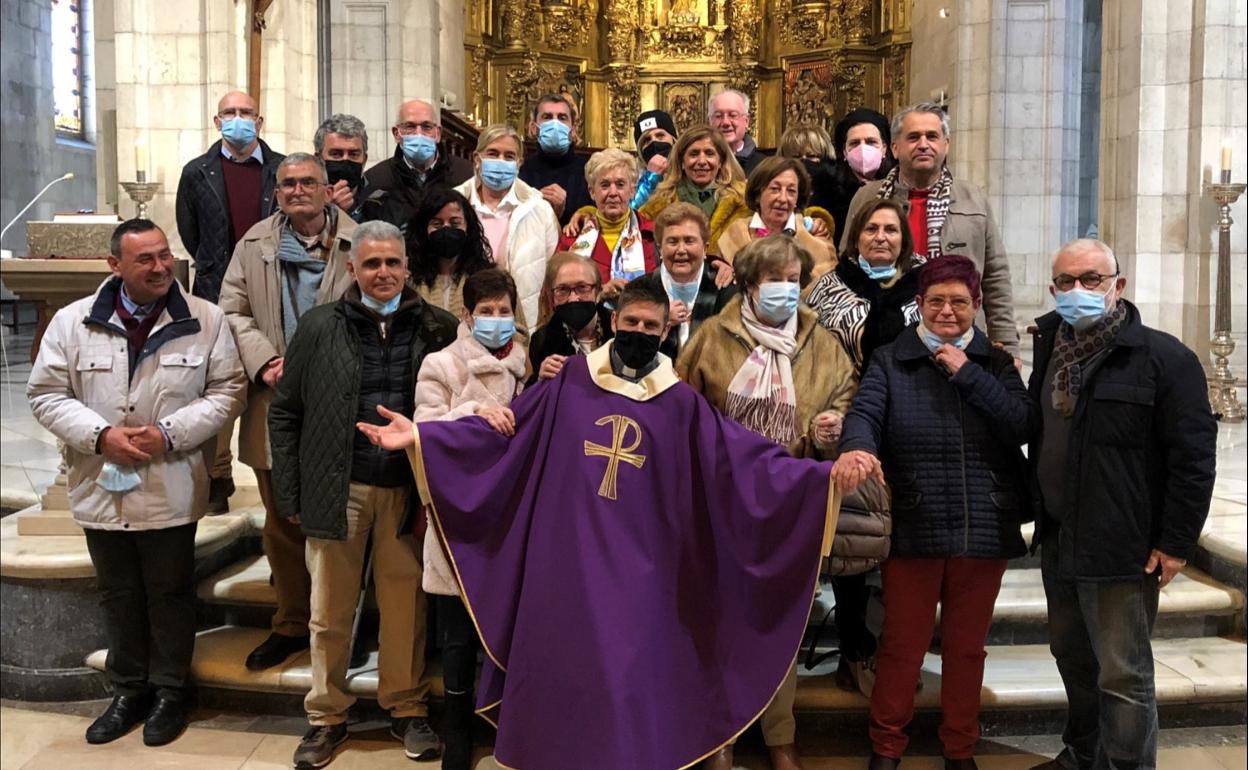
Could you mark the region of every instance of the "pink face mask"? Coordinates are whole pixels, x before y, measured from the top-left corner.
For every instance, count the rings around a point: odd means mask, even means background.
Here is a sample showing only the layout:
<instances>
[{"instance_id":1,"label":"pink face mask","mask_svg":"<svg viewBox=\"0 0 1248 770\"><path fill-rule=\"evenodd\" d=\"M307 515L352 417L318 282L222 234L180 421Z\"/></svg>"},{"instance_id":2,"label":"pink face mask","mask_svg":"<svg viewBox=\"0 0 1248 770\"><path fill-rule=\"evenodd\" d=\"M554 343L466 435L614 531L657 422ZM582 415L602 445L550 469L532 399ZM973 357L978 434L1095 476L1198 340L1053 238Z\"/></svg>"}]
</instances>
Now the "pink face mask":
<instances>
[{"instance_id":1,"label":"pink face mask","mask_svg":"<svg viewBox=\"0 0 1248 770\"><path fill-rule=\"evenodd\" d=\"M860 176L866 178L871 178L879 168L882 162L883 154L877 147L864 143L856 146L846 154L846 160L853 171Z\"/></svg>"}]
</instances>

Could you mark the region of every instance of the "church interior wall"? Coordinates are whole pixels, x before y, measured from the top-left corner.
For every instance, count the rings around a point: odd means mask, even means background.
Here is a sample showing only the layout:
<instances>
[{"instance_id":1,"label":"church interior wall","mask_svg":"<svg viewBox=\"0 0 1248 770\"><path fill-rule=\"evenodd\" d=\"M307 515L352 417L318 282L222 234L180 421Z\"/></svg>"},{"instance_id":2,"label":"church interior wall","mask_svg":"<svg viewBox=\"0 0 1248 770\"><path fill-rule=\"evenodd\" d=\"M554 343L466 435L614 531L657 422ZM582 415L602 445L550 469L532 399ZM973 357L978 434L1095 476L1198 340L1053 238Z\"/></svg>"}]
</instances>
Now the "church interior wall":
<instances>
[{"instance_id":1,"label":"church interior wall","mask_svg":"<svg viewBox=\"0 0 1248 770\"><path fill-rule=\"evenodd\" d=\"M54 213L93 207L95 203L96 179L96 157L94 125L87 120L85 141L67 139L58 135L54 125L51 46L52 30L50 5L42 0L5 0L0 6L0 83L4 84L0 115L4 128L0 133L0 176L4 181L0 188L0 225L5 224L49 181L70 171L75 177L51 188L22 219L50 219ZM19 221L5 235L3 246L19 255L25 253L25 226Z\"/></svg>"}]
</instances>

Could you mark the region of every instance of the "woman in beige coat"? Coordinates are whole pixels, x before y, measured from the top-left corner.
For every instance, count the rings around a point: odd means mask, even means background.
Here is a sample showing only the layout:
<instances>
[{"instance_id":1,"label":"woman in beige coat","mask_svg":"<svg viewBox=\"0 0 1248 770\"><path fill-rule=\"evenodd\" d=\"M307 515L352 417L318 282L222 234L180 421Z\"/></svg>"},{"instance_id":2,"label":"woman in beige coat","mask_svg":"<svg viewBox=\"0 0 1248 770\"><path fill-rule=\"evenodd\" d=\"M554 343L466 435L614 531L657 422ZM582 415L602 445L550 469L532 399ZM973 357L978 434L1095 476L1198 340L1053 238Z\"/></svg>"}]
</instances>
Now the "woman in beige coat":
<instances>
[{"instance_id":1,"label":"woman in beige coat","mask_svg":"<svg viewBox=\"0 0 1248 770\"><path fill-rule=\"evenodd\" d=\"M706 320L686 344L676 364L677 375L730 418L786 447L794 457L833 458L842 420L858 384L852 363L838 341L818 324L816 313L798 302L800 290L811 281L812 258L791 236L778 234L751 241L735 258L734 269L740 293L717 314ZM759 720L774 768L801 768L796 752L793 707L796 689L796 664ZM708 768L732 768L732 746L727 746L709 759Z\"/></svg>"},{"instance_id":2,"label":"woman in beige coat","mask_svg":"<svg viewBox=\"0 0 1248 770\"><path fill-rule=\"evenodd\" d=\"M510 275L496 268L474 273L464 281L462 321L456 342L426 358L417 376L413 422L457 419L478 414L503 435L514 433L514 416L508 407L525 383L527 354L515 334L516 284ZM461 591L435 526L431 520L424 541L423 589L434 598L443 657L446 706L445 750L442 767L448 770L468 770L472 751L473 687L479 642L474 624L461 595Z\"/></svg>"}]
</instances>

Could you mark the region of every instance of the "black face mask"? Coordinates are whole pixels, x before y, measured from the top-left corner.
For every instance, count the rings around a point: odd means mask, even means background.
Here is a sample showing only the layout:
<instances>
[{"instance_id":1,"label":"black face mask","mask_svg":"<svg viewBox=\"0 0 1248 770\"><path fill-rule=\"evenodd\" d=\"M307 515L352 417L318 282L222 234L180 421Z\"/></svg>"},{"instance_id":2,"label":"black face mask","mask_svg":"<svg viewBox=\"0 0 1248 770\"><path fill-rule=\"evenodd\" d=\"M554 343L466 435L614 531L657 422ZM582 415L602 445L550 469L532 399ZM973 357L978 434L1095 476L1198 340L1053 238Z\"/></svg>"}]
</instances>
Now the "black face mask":
<instances>
[{"instance_id":1,"label":"black face mask","mask_svg":"<svg viewBox=\"0 0 1248 770\"><path fill-rule=\"evenodd\" d=\"M556 306L553 312L553 316L574 332L584 329L594 318L597 312L597 304L591 300L569 302Z\"/></svg>"},{"instance_id":2,"label":"black face mask","mask_svg":"<svg viewBox=\"0 0 1248 770\"><path fill-rule=\"evenodd\" d=\"M455 259L460 257L467 242L468 238L467 232L456 227L447 226L436 230L428 235L427 248L431 256L440 259Z\"/></svg>"},{"instance_id":3,"label":"black face mask","mask_svg":"<svg viewBox=\"0 0 1248 770\"><path fill-rule=\"evenodd\" d=\"M333 160L325 161L325 165L328 176L328 181L331 186L344 179L352 189L358 187L363 177L363 164L356 161L345 160Z\"/></svg>"},{"instance_id":4,"label":"black face mask","mask_svg":"<svg viewBox=\"0 0 1248 770\"><path fill-rule=\"evenodd\" d=\"M649 143L641 152L641 156L643 161L648 164L651 159L657 155L669 156L673 146L670 142L656 142Z\"/></svg>"},{"instance_id":5,"label":"black face mask","mask_svg":"<svg viewBox=\"0 0 1248 770\"><path fill-rule=\"evenodd\" d=\"M661 336L642 332L621 330L616 332L614 338L613 348L625 366L635 370L639 370L644 368L653 361L659 350L661 343Z\"/></svg>"},{"instance_id":6,"label":"black face mask","mask_svg":"<svg viewBox=\"0 0 1248 770\"><path fill-rule=\"evenodd\" d=\"M803 159L802 162L811 178L814 179L822 176L830 172L829 164L825 161L821 160L817 160Z\"/></svg>"}]
</instances>

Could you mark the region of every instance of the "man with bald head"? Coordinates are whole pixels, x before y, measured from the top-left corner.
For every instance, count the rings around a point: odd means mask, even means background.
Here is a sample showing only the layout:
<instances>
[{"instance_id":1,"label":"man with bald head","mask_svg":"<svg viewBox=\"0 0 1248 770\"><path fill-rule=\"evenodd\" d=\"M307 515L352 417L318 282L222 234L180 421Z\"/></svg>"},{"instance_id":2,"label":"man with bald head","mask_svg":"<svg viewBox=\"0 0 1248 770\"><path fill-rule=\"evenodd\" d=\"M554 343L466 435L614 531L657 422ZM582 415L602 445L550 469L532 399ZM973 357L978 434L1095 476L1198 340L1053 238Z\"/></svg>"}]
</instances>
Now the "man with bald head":
<instances>
[{"instance_id":1,"label":"man with bald head","mask_svg":"<svg viewBox=\"0 0 1248 770\"><path fill-rule=\"evenodd\" d=\"M1051 290L1057 310L1037 319L1034 368L1029 389L1040 416L1040 429L1028 452L1035 475L1033 510L1038 521L1032 545L1042 548L1042 575L1047 599L1050 646L1068 694L1068 715L1062 754L1038 767L1047 770L1091 768L1156 768L1158 723L1150 635L1157 612L1159 592L1191 559L1208 512L1214 484L1217 430L1200 361L1179 339L1143 325L1139 310L1122 296L1128 281L1110 247L1099 241L1079 238L1063 247L1053 260Z\"/></svg>"},{"instance_id":2,"label":"man with bald head","mask_svg":"<svg viewBox=\"0 0 1248 770\"><path fill-rule=\"evenodd\" d=\"M192 294L214 303L218 301L223 278L236 244L250 228L275 210L276 171L283 155L272 150L258 135L264 123L255 100L242 91L230 91L219 100L212 124L222 137L212 144L205 154L190 161L182 170L176 197L176 225L182 244L193 260L195 271ZM225 513L228 509L228 497L233 494L231 440L234 424L230 421L217 442L217 455L212 466L208 506L209 513Z\"/></svg>"},{"instance_id":3,"label":"man with bald head","mask_svg":"<svg viewBox=\"0 0 1248 770\"><path fill-rule=\"evenodd\" d=\"M450 155L443 144L439 112L424 100L409 100L400 105L396 121L391 130L396 146L393 156L377 164L365 173L367 188L374 191L364 203L363 221L382 220L403 228L416 210L427 190L435 186L454 187L473 176L473 165L466 159Z\"/></svg>"}]
</instances>

